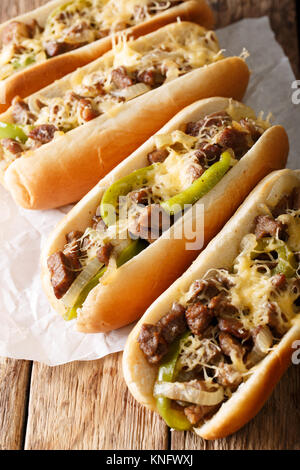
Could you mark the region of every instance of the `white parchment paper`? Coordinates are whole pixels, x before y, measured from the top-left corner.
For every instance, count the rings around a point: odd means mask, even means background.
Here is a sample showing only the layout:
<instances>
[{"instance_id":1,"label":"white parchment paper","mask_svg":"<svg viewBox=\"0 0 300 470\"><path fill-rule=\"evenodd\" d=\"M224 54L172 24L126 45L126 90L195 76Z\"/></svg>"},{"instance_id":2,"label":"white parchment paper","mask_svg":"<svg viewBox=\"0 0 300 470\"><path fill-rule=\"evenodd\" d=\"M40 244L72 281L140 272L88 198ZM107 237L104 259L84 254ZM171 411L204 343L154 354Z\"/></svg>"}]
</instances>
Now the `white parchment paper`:
<instances>
[{"instance_id":1,"label":"white parchment paper","mask_svg":"<svg viewBox=\"0 0 300 470\"><path fill-rule=\"evenodd\" d=\"M39 259L41 247L56 224L70 208L40 212L27 211L17 207L7 192L1 186L0 191L0 356L39 361L53 366L76 360L93 360L123 349L128 334L131 328L130 326L108 334L85 335L75 331L74 322L65 323L50 307L41 287L40 280ZM289 62L282 49L275 40L268 19L264 17L259 19L246 19L218 31L221 47L225 47L228 55L239 55L245 46L251 55L247 61L252 73L251 80L245 101L258 112L262 110L271 111L276 117L275 122L285 125L290 138L291 149L288 165L291 169L300 168L300 158L297 150L300 146L300 105L292 104L292 84L295 79Z\"/></svg>"}]
</instances>

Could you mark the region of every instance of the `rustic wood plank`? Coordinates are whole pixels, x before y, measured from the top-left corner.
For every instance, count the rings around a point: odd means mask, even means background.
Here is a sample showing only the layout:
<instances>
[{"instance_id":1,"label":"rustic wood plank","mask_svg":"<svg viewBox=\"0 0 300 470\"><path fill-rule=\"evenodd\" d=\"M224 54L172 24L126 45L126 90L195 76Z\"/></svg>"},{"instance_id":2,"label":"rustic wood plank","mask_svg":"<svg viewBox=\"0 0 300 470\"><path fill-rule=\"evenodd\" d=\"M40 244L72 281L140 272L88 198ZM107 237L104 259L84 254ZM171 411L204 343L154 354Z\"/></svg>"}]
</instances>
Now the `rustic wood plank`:
<instances>
[{"instance_id":1,"label":"rustic wood plank","mask_svg":"<svg viewBox=\"0 0 300 470\"><path fill-rule=\"evenodd\" d=\"M168 431L159 418L144 409L131 398L122 379L120 353L98 361L75 363L53 368L34 363L31 389L28 424L25 445L26 449L165 449L168 445ZM262 411L251 423L233 437L213 443L202 441L191 434L172 433L172 449L182 449L219 448L223 449L270 448L300 448L300 444L296 432L299 428L299 374L295 365L280 383ZM295 19L295 4L293 0L210 0L216 13L218 26L223 26L247 16L255 17L269 14L277 38L292 62L295 72L299 71ZM1 383L0 394L0 449L17 449L22 445L24 420L26 416L26 398L30 369L30 362L5 359L0 362ZM0 5L0 17L1 21L45 3L48 0L1 0Z\"/></svg>"},{"instance_id":2,"label":"rustic wood plank","mask_svg":"<svg viewBox=\"0 0 300 470\"><path fill-rule=\"evenodd\" d=\"M22 448L24 437L24 431L26 423L26 417L31 365L30 361L21 361L5 358L0 358L0 450L18 450ZM0 3L0 23L8 19L32 8L40 5L42 1L46 4L46 0L24 0L18 1L2 0Z\"/></svg>"},{"instance_id":3,"label":"rustic wood plank","mask_svg":"<svg viewBox=\"0 0 300 470\"><path fill-rule=\"evenodd\" d=\"M26 416L30 377L31 363L28 361L21 361L5 358L0 358L0 450L21 450L23 444L26 421Z\"/></svg>"},{"instance_id":4,"label":"rustic wood plank","mask_svg":"<svg viewBox=\"0 0 300 470\"><path fill-rule=\"evenodd\" d=\"M1 0L0 5L0 22L6 21L7 19L12 18L18 15L34 9L48 2L48 0Z\"/></svg>"},{"instance_id":5,"label":"rustic wood plank","mask_svg":"<svg viewBox=\"0 0 300 470\"><path fill-rule=\"evenodd\" d=\"M208 450L300 450L300 444L299 432L300 428L300 411L299 398L300 385L299 366L293 365L284 376L275 389L272 395L260 412L253 420L238 432L233 435L223 439L212 441L206 441L200 438L191 432L185 433L173 432L171 435L172 439L171 448L178 450L198 450L196 449Z\"/></svg>"},{"instance_id":6,"label":"rustic wood plank","mask_svg":"<svg viewBox=\"0 0 300 470\"><path fill-rule=\"evenodd\" d=\"M113 354L101 360L90 362L78 362L52 368L37 363L33 365L28 423L25 444L25 449L30 450L43 449L47 450L114 449L166 449L168 441L168 432L167 428L156 414L150 413L142 407L133 399L128 391L122 376L121 361L121 354Z\"/></svg>"},{"instance_id":7,"label":"rustic wood plank","mask_svg":"<svg viewBox=\"0 0 300 470\"><path fill-rule=\"evenodd\" d=\"M289 58L296 76L300 78L299 50L296 14L296 0L208 0L214 11L216 18L216 27L222 27L247 17L254 17L269 16L272 28L275 33L276 38L283 48Z\"/></svg>"}]
</instances>

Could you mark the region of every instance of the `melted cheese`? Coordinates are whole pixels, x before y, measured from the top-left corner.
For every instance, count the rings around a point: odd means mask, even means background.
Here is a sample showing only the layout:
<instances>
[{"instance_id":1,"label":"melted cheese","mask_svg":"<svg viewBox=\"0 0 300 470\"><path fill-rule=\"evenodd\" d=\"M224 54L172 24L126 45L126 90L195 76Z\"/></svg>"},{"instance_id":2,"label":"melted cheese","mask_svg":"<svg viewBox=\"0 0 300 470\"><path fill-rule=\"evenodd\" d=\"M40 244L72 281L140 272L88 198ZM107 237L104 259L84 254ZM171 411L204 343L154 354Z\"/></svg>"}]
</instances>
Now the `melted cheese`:
<instances>
[{"instance_id":1,"label":"melted cheese","mask_svg":"<svg viewBox=\"0 0 300 470\"><path fill-rule=\"evenodd\" d=\"M192 184L193 180L192 174L189 171L193 162L198 165L197 158L189 153L181 154L169 148L170 153L167 159L153 170L149 180L149 185L151 186L153 195L159 201L164 201L185 190Z\"/></svg>"},{"instance_id":2,"label":"melted cheese","mask_svg":"<svg viewBox=\"0 0 300 470\"><path fill-rule=\"evenodd\" d=\"M47 58L45 51L45 44L52 41L65 42L72 44L89 44L102 37L100 32L104 32L104 36L138 24L150 18L154 15L173 6L171 1L162 4L156 3L149 0L75 0L68 1L63 5L55 9L49 16L45 25L44 31L35 34L34 38L20 38L17 45L22 47L16 48L12 45L3 47L0 56L0 63L1 67L0 76L0 80L4 80L15 73L33 64L44 62Z\"/></svg>"}]
</instances>

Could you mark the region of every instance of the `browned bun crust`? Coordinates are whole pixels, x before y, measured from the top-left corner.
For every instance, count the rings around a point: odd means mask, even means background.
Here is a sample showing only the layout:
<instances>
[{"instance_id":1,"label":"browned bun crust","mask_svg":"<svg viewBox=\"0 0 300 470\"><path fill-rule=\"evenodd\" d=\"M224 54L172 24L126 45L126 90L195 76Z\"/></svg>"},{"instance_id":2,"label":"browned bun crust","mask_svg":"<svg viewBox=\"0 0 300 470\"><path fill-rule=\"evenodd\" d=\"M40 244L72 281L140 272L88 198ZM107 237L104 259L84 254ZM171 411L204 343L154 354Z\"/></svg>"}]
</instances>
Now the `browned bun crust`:
<instances>
[{"instance_id":1,"label":"browned bun crust","mask_svg":"<svg viewBox=\"0 0 300 470\"><path fill-rule=\"evenodd\" d=\"M189 232L183 237L173 236L180 233L184 222L191 221L194 233L200 233L204 228L204 246L208 243L222 227L259 180L274 169L282 168L286 162L288 151L288 138L282 126L274 126L267 130L253 147L227 175L183 217L179 220L154 243L133 259L102 280L100 284L91 291L83 305L77 324L78 330L88 333L101 332L119 328L138 319L145 310L190 264L200 251L201 247L191 251L185 249ZM147 165L147 154L155 147L153 137L97 184L97 185L67 216L52 234L42 255L43 284L52 306L60 313L64 313L64 306L54 296L49 277L46 258L60 249L65 245L65 235L72 230L85 230L105 190L115 181L136 169ZM161 129L160 133L167 133L180 128L190 121L197 120L211 113L227 109L231 100L224 98L211 98L194 103L179 113ZM201 219L197 217L196 210L199 205L204 205L204 227ZM234 105L245 108L240 102ZM189 244L194 240L189 239Z\"/></svg>"},{"instance_id":2,"label":"browned bun crust","mask_svg":"<svg viewBox=\"0 0 300 470\"><path fill-rule=\"evenodd\" d=\"M47 209L64 205L79 200L105 175L183 108L199 99L214 96L232 97L238 100L243 98L249 79L249 69L243 60L237 57L231 57L195 70L124 104L118 114L113 117L101 116L77 128L13 162L5 172L4 184L11 193L17 204L29 209ZM200 28L196 24L184 22L165 26L168 30L183 34L189 28ZM69 75L44 90L66 86L70 76ZM12 119L10 108L0 119L6 122ZM165 35L163 28L151 34L159 37ZM147 39L143 36L138 41L147 43Z\"/></svg>"},{"instance_id":3,"label":"browned bun crust","mask_svg":"<svg viewBox=\"0 0 300 470\"><path fill-rule=\"evenodd\" d=\"M142 404L152 410L156 410L155 400L153 396L153 388L157 375L158 367L149 364L139 347L137 340L142 323L148 323L155 324L165 314L176 299L186 292L193 281L202 278L210 268L230 268L233 260L237 255L242 238L251 231L254 217L261 212L261 204L267 204L270 208L274 207L282 195L296 187L300 187L300 171L283 170L274 172L261 181L222 230L209 244L187 271L162 295L151 306L133 329L126 343L123 358L123 369L125 380L133 396ZM202 426L193 430L204 439L215 439L222 438L238 430L257 414L291 361L292 346L295 341L300 339L300 318L294 320L293 326L284 336L278 345L258 366L247 382L241 385L228 401L224 403L215 415Z\"/></svg>"},{"instance_id":4,"label":"browned bun crust","mask_svg":"<svg viewBox=\"0 0 300 470\"><path fill-rule=\"evenodd\" d=\"M96 59L112 48L112 35L111 35L70 52L51 58L40 64L36 64L21 71L8 78L0 83L0 113L4 112L10 105L14 96L26 97L43 88L56 80ZM127 34L135 38L149 33L159 28L175 21L179 18L182 20L192 21L201 25L209 29L213 27L214 23L213 13L207 4L205 0L184 0L184 3L174 7L144 22L125 30ZM45 13L50 11L58 5L65 3L65 0L52 2L26 15L19 16L16 20L28 22L31 18L42 19L45 17ZM0 34L2 29L9 21L0 27ZM53 2L53 7L49 8Z\"/></svg>"}]
</instances>

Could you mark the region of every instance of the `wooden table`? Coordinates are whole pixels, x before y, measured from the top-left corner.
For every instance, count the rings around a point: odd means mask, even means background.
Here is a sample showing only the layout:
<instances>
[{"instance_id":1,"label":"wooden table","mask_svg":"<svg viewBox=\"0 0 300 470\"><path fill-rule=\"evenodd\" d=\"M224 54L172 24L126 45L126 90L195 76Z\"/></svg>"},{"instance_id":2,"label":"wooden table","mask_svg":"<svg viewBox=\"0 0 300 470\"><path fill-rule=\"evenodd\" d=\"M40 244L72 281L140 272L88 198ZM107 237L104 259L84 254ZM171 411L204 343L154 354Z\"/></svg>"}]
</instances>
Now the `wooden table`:
<instances>
[{"instance_id":1,"label":"wooden table","mask_svg":"<svg viewBox=\"0 0 300 470\"><path fill-rule=\"evenodd\" d=\"M170 432L158 416L147 411L136 403L129 394L122 377L121 364L121 354L115 354L100 360L89 362L78 362L52 368L42 364L4 358L0 359L0 449L41 449L45 450L74 449L152 449L161 450L168 449L179 450L204 449L300 449L300 380L299 367L293 366L286 374L263 409L255 419L232 437L212 442L206 442L190 433ZM224 26L245 17L254 17L269 15L276 36L290 59L297 77L300 78L296 17L296 0L211 0L211 4L216 14L217 26ZM47 0L0 0L0 21L43 4Z\"/></svg>"}]
</instances>

